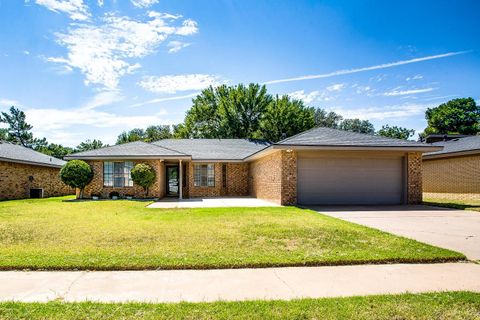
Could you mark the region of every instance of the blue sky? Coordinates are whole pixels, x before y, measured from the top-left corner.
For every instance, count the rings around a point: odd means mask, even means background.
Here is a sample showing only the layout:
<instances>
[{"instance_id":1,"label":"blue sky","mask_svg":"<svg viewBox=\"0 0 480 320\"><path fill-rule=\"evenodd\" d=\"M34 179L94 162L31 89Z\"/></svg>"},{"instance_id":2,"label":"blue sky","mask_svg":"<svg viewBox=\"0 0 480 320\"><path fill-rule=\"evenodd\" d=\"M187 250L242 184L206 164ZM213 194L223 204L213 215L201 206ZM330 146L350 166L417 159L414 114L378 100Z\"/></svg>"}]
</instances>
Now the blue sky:
<instances>
[{"instance_id":1,"label":"blue sky","mask_svg":"<svg viewBox=\"0 0 480 320\"><path fill-rule=\"evenodd\" d=\"M480 100L480 1L343 1L181 0L0 0L0 111L6 110L12 104L26 111L28 122L33 123L35 135L56 143L73 146L86 139L100 139L107 143L114 143L118 134L125 130L156 124L173 124L181 122L193 96L205 86L223 83L231 84L255 82L267 84L269 92L276 94L290 94L310 105L338 112L345 116L369 119L379 129L382 124L399 125L421 131L425 128L424 110L453 98L470 96Z\"/></svg>"}]
</instances>

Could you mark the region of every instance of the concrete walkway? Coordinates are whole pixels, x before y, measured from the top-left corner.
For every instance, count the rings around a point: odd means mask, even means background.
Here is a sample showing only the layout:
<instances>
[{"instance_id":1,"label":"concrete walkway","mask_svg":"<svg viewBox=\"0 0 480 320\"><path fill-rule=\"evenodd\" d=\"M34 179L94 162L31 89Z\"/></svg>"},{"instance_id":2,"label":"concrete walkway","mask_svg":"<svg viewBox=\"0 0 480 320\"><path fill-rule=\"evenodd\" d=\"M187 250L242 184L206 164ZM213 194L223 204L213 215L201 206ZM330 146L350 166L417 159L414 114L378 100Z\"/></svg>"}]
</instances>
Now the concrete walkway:
<instances>
[{"instance_id":1,"label":"concrete walkway","mask_svg":"<svg viewBox=\"0 0 480 320\"><path fill-rule=\"evenodd\" d=\"M419 205L417 206L352 206L312 207L310 208L324 214L384 231L413 239L436 246L453 250L465 254L469 260L480 260L480 212L467 211L428 206Z\"/></svg>"},{"instance_id":2,"label":"concrete walkway","mask_svg":"<svg viewBox=\"0 0 480 320\"><path fill-rule=\"evenodd\" d=\"M148 206L148 208L203 208L226 207L268 207L281 206L275 203L260 199L249 197L222 197L220 198L200 198L184 199L180 200L175 198L169 199L170 198L165 198L159 201L153 203Z\"/></svg>"},{"instance_id":3,"label":"concrete walkway","mask_svg":"<svg viewBox=\"0 0 480 320\"><path fill-rule=\"evenodd\" d=\"M480 292L480 265L471 263L447 263L441 264L360 265L356 266L279 268L251 269L203 270L93 272L0 272L0 301L46 302L57 299L65 301L83 301L120 302L133 301L146 302L215 301L219 300L230 301L261 299L289 299L309 297L313 298L379 294L390 294L410 292L415 293L435 291L462 290Z\"/></svg>"}]
</instances>

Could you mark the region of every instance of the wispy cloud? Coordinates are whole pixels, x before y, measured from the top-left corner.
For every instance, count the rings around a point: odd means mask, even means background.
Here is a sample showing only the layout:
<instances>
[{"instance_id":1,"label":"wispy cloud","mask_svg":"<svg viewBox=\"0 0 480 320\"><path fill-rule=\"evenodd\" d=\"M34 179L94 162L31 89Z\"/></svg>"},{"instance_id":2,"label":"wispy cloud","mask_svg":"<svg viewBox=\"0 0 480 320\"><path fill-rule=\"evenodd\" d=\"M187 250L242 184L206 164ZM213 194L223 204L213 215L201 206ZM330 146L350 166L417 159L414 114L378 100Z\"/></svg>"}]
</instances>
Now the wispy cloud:
<instances>
[{"instance_id":1,"label":"wispy cloud","mask_svg":"<svg viewBox=\"0 0 480 320\"><path fill-rule=\"evenodd\" d=\"M109 105L113 103L122 101L125 97L118 91L114 90L116 91L104 91L97 94L80 108L85 111L86 111L98 108L99 107Z\"/></svg>"},{"instance_id":2,"label":"wispy cloud","mask_svg":"<svg viewBox=\"0 0 480 320\"><path fill-rule=\"evenodd\" d=\"M153 5L158 3L158 0L131 0L131 3L135 6L139 8L147 8Z\"/></svg>"},{"instance_id":3,"label":"wispy cloud","mask_svg":"<svg viewBox=\"0 0 480 320\"><path fill-rule=\"evenodd\" d=\"M144 77L138 84L139 86L148 91L156 93L168 93L172 94L181 91L200 90L210 86L217 86L223 83L217 76L206 74L187 74L183 75L171 75L156 77L152 76Z\"/></svg>"},{"instance_id":4,"label":"wispy cloud","mask_svg":"<svg viewBox=\"0 0 480 320\"><path fill-rule=\"evenodd\" d=\"M294 99L301 100L308 104L318 99L321 95L322 94L318 91L313 91L309 93L307 93L303 90L297 90L299 91L292 92L288 94L288 95Z\"/></svg>"},{"instance_id":5,"label":"wispy cloud","mask_svg":"<svg viewBox=\"0 0 480 320\"><path fill-rule=\"evenodd\" d=\"M423 75L419 74L415 75L411 77L407 77L406 80L406 81L419 80L423 79Z\"/></svg>"},{"instance_id":6,"label":"wispy cloud","mask_svg":"<svg viewBox=\"0 0 480 320\"><path fill-rule=\"evenodd\" d=\"M159 98L149 100L131 105L130 106L131 108L144 106L147 105L165 102L170 101L182 100L191 98L195 97L200 94L200 92L196 92L191 94L186 95L176 96L171 97Z\"/></svg>"},{"instance_id":7,"label":"wispy cloud","mask_svg":"<svg viewBox=\"0 0 480 320\"><path fill-rule=\"evenodd\" d=\"M150 11L145 20L134 20L129 17L112 14L107 14L100 19L100 24L84 23L72 24L67 33L56 33L57 42L68 50L67 57L49 57L48 61L67 66L74 69L79 69L85 76L85 84L97 84L109 89L115 89L118 85L120 78L125 75L132 73L141 67L140 63L134 60L154 53L156 48L170 36L185 36L195 34L198 30L196 22L188 19L183 21L180 26L176 22L180 16Z\"/></svg>"},{"instance_id":8,"label":"wispy cloud","mask_svg":"<svg viewBox=\"0 0 480 320\"><path fill-rule=\"evenodd\" d=\"M328 90L326 91L334 92L338 92L342 91L345 87L346 85L342 83L338 83L340 84L335 84L331 85L326 88Z\"/></svg>"},{"instance_id":9,"label":"wispy cloud","mask_svg":"<svg viewBox=\"0 0 480 320\"><path fill-rule=\"evenodd\" d=\"M190 43L186 43L179 41L173 40L175 41L170 41L167 45L168 49L169 48L168 52L171 53L175 53L186 47L190 46Z\"/></svg>"},{"instance_id":10,"label":"wispy cloud","mask_svg":"<svg viewBox=\"0 0 480 320\"><path fill-rule=\"evenodd\" d=\"M417 89L405 90L401 90L395 89L384 93L383 95L386 96L399 96L415 94L422 93L430 92L436 89L434 88L424 88L422 89Z\"/></svg>"},{"instance_id":11,"label":"wispy cloud","mask_svg":"<svg viewBox=\"0 0 480 320\"><path fill-rule=\"evenodd\" d=\"M334 108L332 110L340 114L346 118L358 118L364 120L374 120L397 119L405 118L415 116L423 115L426 109L433 106L428 104L400 104L398 105L390 105L378 107L368 107L352 109L348 109L340 107Z\"/></svg>"},{"instance_id":12,"label":"wispy cloud","mask_svg":"<svg viewBox=\"0 0 480 320\"><path fill-rule=\"evenodd\" d=\"M88 7L82 0L36 0L35 3L41 5L54 12L59 13L64 13L68 15L70 19L80 21L84 21L89 19L91 15L89 12Z\"/></svg>"},{"instance_id":13,"label":"wispy cloud","mask_svg":"<svg viewBox=\"0 0 480 320\"><path fill-rule=\"evenodd\" d=\"M20 102L16 100L3 98L0 98L0 107L9 107L14 106L18 107L21 106Z\"/></svg>"},{"instance_id":14,"label":"wispy cloud","mask_svg":"<svg viewBox=\"0 0 480 320\"><path fill-rule=\"evenodd\" d=\"M340 70L324 74L308 75L290 78L271 80L263 83L266 84L272 84L307 80L325 78L356 73L389 68L404 65L426 61L444 58L454 56L471 52L472 51L459 51L455 52L451 52L443 54L427 56L423 57L406 60L399 61L388 63L365 67L349 69Z\"/></svg>"}]
</instances>

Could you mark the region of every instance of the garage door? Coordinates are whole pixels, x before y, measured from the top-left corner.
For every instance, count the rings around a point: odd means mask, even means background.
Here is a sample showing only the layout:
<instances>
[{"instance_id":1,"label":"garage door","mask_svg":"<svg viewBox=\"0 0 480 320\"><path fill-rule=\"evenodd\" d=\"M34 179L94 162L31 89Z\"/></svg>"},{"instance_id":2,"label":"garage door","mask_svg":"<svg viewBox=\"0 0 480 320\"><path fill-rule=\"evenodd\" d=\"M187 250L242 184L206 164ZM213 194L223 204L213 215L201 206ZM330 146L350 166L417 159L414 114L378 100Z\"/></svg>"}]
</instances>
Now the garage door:
<instances>
[{"instance_id":1,"label":"garage door","mask_svg":"<svg viewBox=\"0 0 480 320\"><path fill-rule=\"evenodd\" d=\"M298 154L297 171L297 200L299 204L337 204L341 205L356 204L403 204L404 184L403 156L399 155L384 155L374 156L370 154L361 154L323 153L305 152Z\"/></svg>"}]
</instances>

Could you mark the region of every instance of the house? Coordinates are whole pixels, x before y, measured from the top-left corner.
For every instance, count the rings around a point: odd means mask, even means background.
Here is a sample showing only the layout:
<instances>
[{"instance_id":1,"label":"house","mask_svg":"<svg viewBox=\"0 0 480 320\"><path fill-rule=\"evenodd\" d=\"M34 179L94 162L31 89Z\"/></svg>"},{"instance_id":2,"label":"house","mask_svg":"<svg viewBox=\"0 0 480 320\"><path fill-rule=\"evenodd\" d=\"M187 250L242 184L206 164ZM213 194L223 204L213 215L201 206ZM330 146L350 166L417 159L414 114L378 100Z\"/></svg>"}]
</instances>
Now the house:
<instances>
[{"instance_id":1,"label":"house","mask_svg":"<svg viewBox=\"0 0 480 320\"><path fill-rule=\"evenodd\" d=\"M318 127L273 144L262 141L239 139L165 139L153 143L135 142L69 155L66 159L79 159L87 161L94 170L94 180L85 188L85 194L107 197L114 192L120 195L143 196L143 189L131 182L130 169L137 163L148 163L156 171L157 179L150 192L150 196L161 198L168 196L183 198L190 197L250 196L285 204L390 204L419 203L422 199L422 178L421 166L422 152L436 151L442 149L417 142L395 139Z\"/></svg>"},{"instance_id":2,"label":"house","mask_svg":"<svg viewBox=\"0 0 480 320\"><path fill-rule=\"evenodd\" d=\"M431 145L443 147L443 150L427 153L423 155L423 166L424 170L423 185L423 189L425 193L467 194L476 195L480 200L480 136L469 136L452 140L436 142Z\"/></svg>"},{"instance_id":3,"label":"house","mask_svg":"<svg viewBox=\"0 0 480 320\"><path fill-rule=\"evenodd\" d=\"M0 141L0 200L27 198L38 198L74 194L74 190L67 186L60 180L59 174L61 167L66 163L59 159L43 154L22 146Z\"/></svg>"}]
</instances>

